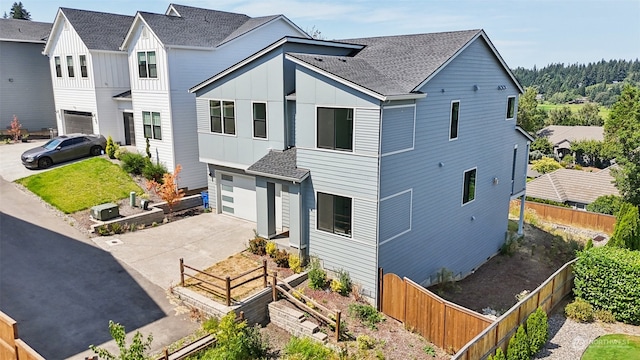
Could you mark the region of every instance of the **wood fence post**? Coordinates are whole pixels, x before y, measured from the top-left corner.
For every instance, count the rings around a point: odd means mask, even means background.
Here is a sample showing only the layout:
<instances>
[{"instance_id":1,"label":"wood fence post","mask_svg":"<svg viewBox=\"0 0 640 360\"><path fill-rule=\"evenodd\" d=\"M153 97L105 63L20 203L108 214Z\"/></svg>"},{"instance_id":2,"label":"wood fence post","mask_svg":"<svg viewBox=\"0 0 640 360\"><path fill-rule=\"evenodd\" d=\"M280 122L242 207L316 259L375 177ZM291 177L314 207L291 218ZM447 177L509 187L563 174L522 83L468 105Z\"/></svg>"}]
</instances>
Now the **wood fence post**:
<instances>
[{"instance_id":1,"label":"wood fence post","mask_svg":"<svg viewBox=\"0 0 640 360\"><path fill-rule=\"evenodd\" d=\"M379 266L378 275L378 290L377 309L378 311L382 311L383 288L384 284L383 277L383 268Z\"/></svg>"},{"instance_id":2,"label":"wood fence post","mask_svg":"<svg viewBox=\"0 0 640 360\"><path fill-rule=\"evenodd\" d=\"M169 352L167 348L165 346L164 351L164 356L163 360L169 360Z\"/></svg>"},{"instance_id":3,"label":"wood fence post","mask_svg":"<svg viewBox=\"0 0 640 360\"><path fill-rule=\"evenodd\" d=\"M272 299L274 302L277 301L277 291L276 287L277 279L277 272L274 271L272 277L272 282L271 287L272 285Z\"/></svg>"},{"instance_id":4,"label":"wood fence post","mask_svg":"<svg viewBox=\"0 0 640 360\"><path fill-rule=\"evenodd\" d=\"M227 276L225 280L226 280L226 306L230 306L231 300L231 281L230 276Z\"/></svg>"},{"instance_id":5,"label":"wood fence post","mask_svg":"<svg viewBox=\"0 0 640 360\"><path fill-rule=\"evenodd\" d=\"M342 311L338 310L336 312L336 335L335 333L336 338L336 342L339 342L340 338L341 322L341 312Z\"/></svg>"},{"instance_id":6,"label":"wood fence post","mask_svg":"<svg viewBox=\"0 0 640 360\"><path fill-rule=\"evenodd\" d=\"M263 259L263 287L266 288L267 286L267 260L265 259Z\"/></svg>"},{"instance_id":7,"label":"wood fence post","mask_svg":"<svg viewBox=\"0 0 640 360\"><path fill-rule=\"evenodd\" d=\"M180 258L180 272L181 286L183 287L185 286L184 275L184 262L183 258Z\"/></svg>"},{"instance_id":8,"label":"wood fence post","mask_svg":"<svg viewBox=\"0 0 640 360\"><path fill-rule=\"evenodd\" d=\"M244 321L244 311L240 311L239 316L239 318L240 322Z\"/></svg>"}]
</instances>

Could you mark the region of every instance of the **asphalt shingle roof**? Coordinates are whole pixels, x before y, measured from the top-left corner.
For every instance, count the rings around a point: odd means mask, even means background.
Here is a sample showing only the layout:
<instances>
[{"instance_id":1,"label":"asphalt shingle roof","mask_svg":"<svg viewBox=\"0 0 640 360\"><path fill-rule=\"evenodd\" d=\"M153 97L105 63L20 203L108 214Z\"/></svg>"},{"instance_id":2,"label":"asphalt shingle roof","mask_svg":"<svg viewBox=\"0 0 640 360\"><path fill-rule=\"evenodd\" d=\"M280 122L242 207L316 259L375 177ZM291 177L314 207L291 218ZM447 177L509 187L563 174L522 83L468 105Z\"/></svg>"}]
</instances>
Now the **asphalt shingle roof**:
<instances>
[{"instance_id":1,"label":"asphalt shingle roof","mask_svg":"<svg viewBox=\"0 0 640 360\"><path fill-rule=\"evenodd\" d=\"M178 12L180 16L174 16L144 12L138 12L164 45L177 45L203 47L215 47L247 32L273 19L278 15L256 18L252 18L247 15L199 8L173 4L174 9Z\"/></svg>"},{"instance_id":2,"label":"asphalt shingle roof","mask_svg":"<svg viewBox=\"0 0 640 360\"><path fill-rule=\"evenodd\" d=\"M532 197L560 202L565 202L567 201L588 204L596 200L599 196L608 195L619 195L619 192L613 183L614 178L610 173L610 167L596 172L590 172L566 169L559 169L553 172L545 174L527 183L526 195Z\"/></svg>"},{"instance_id":3,"label":"asphalt shingle roof","mask_svg":"<svg viewBox=\"0 0 640 360\"><path fill-rule=\"evenodd\" d=\"M482 30L467 30L462 31L392 36L339 40L339 42L364 45L364 48L351 57L341 57L326 55L314 55L295 53L288 54L295 58L327 72L382 95L394 95L407 94L415 91L418 86L450 59Z\"/></svg>"},{"instance_id":4,"label":"asphalt shingle roof","mask_svg":"<svg viewBox=\"0 0 640 360\"><path fill-rule=\"evenodd\" d=\"M282 151L272 150L259 160L253 164L247 169L247 173L261 175L269 176L269 175L294 181L301 181L308 175L309 170L298 168L297 165L296 148L292 148Z\"/></svg>"},{"instance_id":5,"label":"asphalt shingle roof","mask_svg":"<svg viewBox=\"0 0 640 360\"><path fill-rule=\"evenodd\" d=\"M6 41L25 42L34 42L45 43L48 36L51 30L52 25L51 23L37 22L15 19L0 19L0 40Z\"/></svg>"},{"instance_id":6,"label":"asphalt shingle roof","mask_svg":"<svg viewBox=\"0 0 640 360\"><path fill-rule=\"evenodd\" d=\"M551 125L542 129L537 132L537 136L548 138L553 145L558 145L566 140L568 143L560 147L568 148L571 142L574 142L580 140L595 140L602 141L604 138L604 131L603 127L593 126L571 126Z\"/></svg>"},{"instance_id":7,"label":"asphalt shingle roof","mask_svg":"<svg viewBox=\"0 0 640 360\"><path fill-rule=\"evenodd\" d=\"M119 47L122 43L134 18L131 16L66 8L60 8L88 49L93 50L97 50L120 51Z\"/></svg>"}]
</instances>

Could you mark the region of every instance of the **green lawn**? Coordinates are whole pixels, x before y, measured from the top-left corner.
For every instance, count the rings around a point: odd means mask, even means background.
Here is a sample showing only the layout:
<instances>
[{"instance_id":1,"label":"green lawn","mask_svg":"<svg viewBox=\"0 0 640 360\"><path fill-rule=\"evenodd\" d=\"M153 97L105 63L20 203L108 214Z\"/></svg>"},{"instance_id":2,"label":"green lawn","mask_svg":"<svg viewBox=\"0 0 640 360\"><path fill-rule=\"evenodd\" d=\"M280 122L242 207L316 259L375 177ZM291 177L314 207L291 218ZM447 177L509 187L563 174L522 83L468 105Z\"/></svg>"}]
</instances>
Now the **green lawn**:
<instances>
[{"instance_id":1,"label":"green lawn","mask_svg":"<svg viewBox=\"0 0 640 360\"><path fill-rule=\"evenodd\" d=\"M581 358L583 360L616 360L620 359L631 360L636 360L640 359L640 337L636 336L619 334L611 334L602 336L593 341L586 350Z\"/></svg>"},{"instance_id":2,"label":"green lawn","mask_svg":"<svg viewBox=\"0 0 640 360\"><path fill-rule=\"evenodd\" d=\"M93 206L109 202L113 202L128 197L130 192L134 191L140 196L144 191L132 180L130 176L117 165L103 158L96 157L17 180L15 181L24 186L50 204L67 214L72 213L89 208Z\"/></svg>"},{"instance_id":3,"label":"green lawn","mask_svg":"<svg viewBox=\"0 0 640 360\"><path fill-rule=\"evenodd\" d=\"M580 107L584 106L584 104L557 104L543 103L538 105L538 109L539 108L547 112L551 110L557 110L563 107L569 107L573 113L576 113ZM599 106L599 114L603 120L607 119L609 115L610 109L603 106Z\"/></svg>"}]
</instances>

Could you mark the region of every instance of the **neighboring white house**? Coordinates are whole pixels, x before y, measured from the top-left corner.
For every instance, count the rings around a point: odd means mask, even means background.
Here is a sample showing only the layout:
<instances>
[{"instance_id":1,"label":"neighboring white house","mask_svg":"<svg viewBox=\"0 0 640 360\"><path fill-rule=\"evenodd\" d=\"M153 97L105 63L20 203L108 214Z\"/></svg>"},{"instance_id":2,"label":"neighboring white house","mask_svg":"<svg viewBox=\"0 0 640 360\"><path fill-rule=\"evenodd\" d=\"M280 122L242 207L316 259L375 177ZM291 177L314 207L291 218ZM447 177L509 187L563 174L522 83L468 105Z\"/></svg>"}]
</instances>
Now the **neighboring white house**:
<instances>
[{"instance_id":1,"label":"neighboring white house","mask_svg":"<svg viewBox=\"0 0 640 360\"><path fill-rule=\"evenodd\" d=\"M59 134L76 133L100 133L124 144L130 144L132 140L130 115L131 101L119 101L113 97L129 90L129 72L126 54L118 49L134 17L128 16L83 10L60 8L56 16L51 33L43 52L49 59L57 119L57 126Z\"/></svg>"},{"instance_id":2,"label":"neighboring white house","mask_svg":"<svg viewBox=\"0 0 640 360\"><path fill-rule=\"evenodd\" d=\"M130 71L131 93L135 126L135 142L140 152L145 150L145 138L149 138L152 157L172 171L179 163L182 167L178 185L190 189L207 187L207 166L199 160L195 95L188 92L189 87L200 82L251 55L284 36L309 37L306 33L282 15L252 18L246 15L171 4L164 15L142 12L137 13L120 48L127 52Z\"/></svg>"},{"instance_id":3,"label":"neighboring white house","mask_svg":"<svg viewBox=\"0 0 640 360\"><path fill-rule=\"evenodd\" d=\"M23 131L30 132L45 130L55 127L54 103L48 61L41 53L44 45L51 29L51 23L34 22L16 19L0 19L0 123L3 130L9 126L15 114L21 124Z\"/></svg>"}]
</instances>

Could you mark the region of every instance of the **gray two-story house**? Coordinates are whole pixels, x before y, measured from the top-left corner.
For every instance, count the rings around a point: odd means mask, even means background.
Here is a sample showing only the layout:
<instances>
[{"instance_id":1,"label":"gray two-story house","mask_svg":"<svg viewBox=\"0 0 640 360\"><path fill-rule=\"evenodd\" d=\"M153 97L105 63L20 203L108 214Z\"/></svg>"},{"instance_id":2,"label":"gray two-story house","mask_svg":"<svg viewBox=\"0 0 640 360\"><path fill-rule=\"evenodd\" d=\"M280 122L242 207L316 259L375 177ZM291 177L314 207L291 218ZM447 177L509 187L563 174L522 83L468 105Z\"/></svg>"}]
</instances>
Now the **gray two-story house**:
<instances>
[{"instance_id":1,"label":"gray two-story house","mask_svg":"<svg viewBox=\"0 0 640 360\"><path fill-rule=\"evenodd\" d=\"M269 238L288 230L289 245L305 255L319 257L327 269L346 269L354 281L361 284L365 295L376 297L378 267L427 285L434 281L438 270L446 268L463 278L495 254L505 240L509 200L524 196L530 137L516 126L517 98L522 89L482 29L464 31L331 41L285 38L190 89L196 96L200 161L209 165L209 200L217 212L255 221L258 234Z\"/></svg>"}]
</instances>

